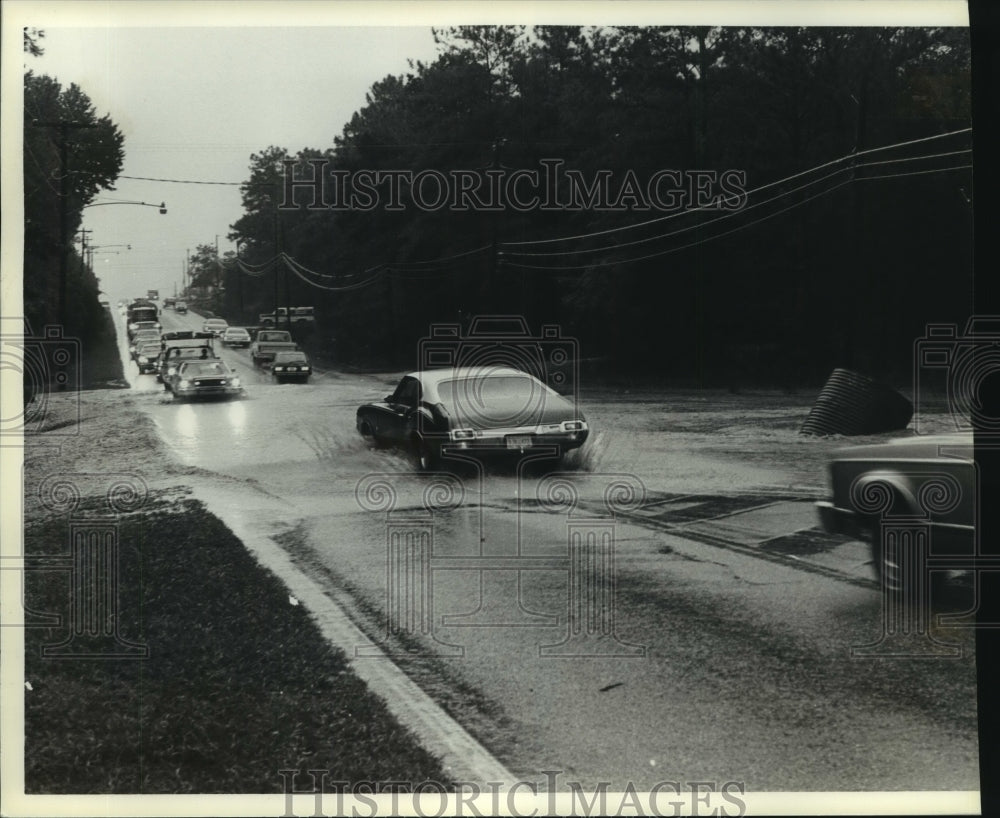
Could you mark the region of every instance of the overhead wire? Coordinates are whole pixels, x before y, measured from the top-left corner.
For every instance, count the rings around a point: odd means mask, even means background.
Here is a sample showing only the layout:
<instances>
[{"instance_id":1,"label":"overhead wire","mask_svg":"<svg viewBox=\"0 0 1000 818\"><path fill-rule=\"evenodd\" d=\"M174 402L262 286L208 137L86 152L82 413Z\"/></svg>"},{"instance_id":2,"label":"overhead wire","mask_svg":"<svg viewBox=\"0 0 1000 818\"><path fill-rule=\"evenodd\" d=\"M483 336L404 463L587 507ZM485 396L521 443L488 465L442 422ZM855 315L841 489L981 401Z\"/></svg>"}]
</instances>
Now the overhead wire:
<instances>
[{"instance_id":1,"label":"overhead wire","mask_svg":"<svg viewBox=\"0 0 1000 818\"><path fill-rule=\"evenodd\" d=\"M503 260L504 265L515 268L554 272L573 271L583 271L595 268L634 263L668 255L722 238L768 220L823 196L830 194L838 189L855 181L864 181L865 177L858 179L846 179L833 186L752 221L715 235L643 256L624 259L614 259L583 265L565 265L553 266L531 265ZM884 175L876 177L866 177L872 179L887 179L964 169L972 166L969 164L955 167Z\"/></svg>"},{"instance_id":2,"label":"overhead wire","mask_svg":"<svg viewBox=\"0 0 1000 818\"><path fill-rule=\"evenodd\" d=\"M850 153L835 159L766 184L745 193L746 197L818 171L836 164L874 153L971 132L971 127L945 133ZM529 246L590 238L634 229L669 220L701 210L713 210L709 207L700 207L678 213L674 213L637 223L584 234L547 239L516 242L507 242L508 245Z\"/></svg>"},{"instance_id":3,"label":"overhead wire","mask_svg":"<svg viewBox=\"0 0 1000 818\"><path fill-rule=\"evenodd\" d=\"M917 161L967 153L971 153L971 148L966 150L866 163L843 167L821 177L744 208L730 211L704 222L680 228L666 233L622 243L597 247L534 253L517 251L504 252L506 256L531 257L553 257L606 252L632 246L647 244L694 230L702 230L718 222L740 216L752 210L762 207L809 188L844 173L854 173L865 168L902 162ZM684 214L702 212L704 208L697 208L692 210L684 211ZM505 242L500 248L511 246ZM952 168L930 170L947 170Z\"/></svg>"}]
</instances>

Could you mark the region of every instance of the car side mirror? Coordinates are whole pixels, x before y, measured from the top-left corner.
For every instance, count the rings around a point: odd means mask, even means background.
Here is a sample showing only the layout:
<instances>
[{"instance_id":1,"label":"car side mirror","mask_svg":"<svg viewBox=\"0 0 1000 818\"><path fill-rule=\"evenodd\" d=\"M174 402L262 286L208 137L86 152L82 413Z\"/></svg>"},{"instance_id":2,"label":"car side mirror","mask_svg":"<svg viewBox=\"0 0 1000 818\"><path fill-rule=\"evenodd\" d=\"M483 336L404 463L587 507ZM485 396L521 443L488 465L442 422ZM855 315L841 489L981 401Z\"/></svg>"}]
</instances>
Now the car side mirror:
<instances>
[{"instance_id":1,"label":"car side mirror","mask_svg":"<svg viewBox=\"0 0 1000 818\"><path fill-rule=\"evenodd\" d=\"M394 397L393 393L389 395L385 396L384 401L388 403L394 402L393 401Z\"/></svg>"}]
</instances>

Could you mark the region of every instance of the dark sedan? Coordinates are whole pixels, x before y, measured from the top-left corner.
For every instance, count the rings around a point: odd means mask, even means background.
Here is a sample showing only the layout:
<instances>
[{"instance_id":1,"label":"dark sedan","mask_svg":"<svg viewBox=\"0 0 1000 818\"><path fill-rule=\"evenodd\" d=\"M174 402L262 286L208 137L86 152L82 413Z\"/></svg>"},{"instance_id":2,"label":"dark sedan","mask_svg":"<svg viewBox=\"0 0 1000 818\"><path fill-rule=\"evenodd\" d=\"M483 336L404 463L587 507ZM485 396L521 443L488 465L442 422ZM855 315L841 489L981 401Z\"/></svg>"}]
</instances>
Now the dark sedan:
<instances>
[{"instance_id":1,"label":"dark sedan","mask_svg":"<svg viewBox=\"0 0 1000 818\"><path fill-rule=\"evenodd\" d=\"M972 435L960 434L899 438L886 443L851 447L836 452L830 464L831 500L816 503L823 528L830 531L870 542L876 575L890 591L900 591L906 575L912 575L902 564L904 555L899 548L922 549L917 559L925 559L924 568L936 568L934 579L939 579L950 570L958 571L972 567L970 561L974 552L977 488Z\"/></svg>"},{"instance_id":2,"label":"dark sedan","mask_svg":"<svg viewBox=\"0 0 1000 818\"><path fill-rule=\"evenodd\" d=\"M530 375L510 367L482 367L423 371L405 375L394 392L382 401L364 405L357 412L357 427L362 436L374 444L397 446L413 453L418 469L434 469L448 452L476 454L535 454L559 458L565 452L583 445L589 433L588 422L575 404Z\"/></svg>"},{"instance_id":3,"label":"dark sedan","mask_svg":"<svg viewBox=\"0 0 1000 818\"><path fill-rule=\"evenodd\" d=\"M276 352L271 369L272 378L278 383L291 381L303 383L307 382L312 372L311 367L303 351Z\"/></svg>"}]
</instances>

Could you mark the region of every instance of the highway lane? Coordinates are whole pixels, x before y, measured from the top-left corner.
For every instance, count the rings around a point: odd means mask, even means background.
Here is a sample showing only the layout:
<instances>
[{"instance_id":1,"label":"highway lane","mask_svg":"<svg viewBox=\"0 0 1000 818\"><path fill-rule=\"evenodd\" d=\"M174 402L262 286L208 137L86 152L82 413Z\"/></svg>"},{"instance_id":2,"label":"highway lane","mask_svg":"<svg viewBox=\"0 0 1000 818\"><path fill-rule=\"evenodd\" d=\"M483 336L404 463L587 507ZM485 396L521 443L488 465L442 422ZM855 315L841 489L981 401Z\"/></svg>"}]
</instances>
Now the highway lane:
<instances>
[{"instance_id":1,"label":"highway lane","mask_svg":"<svg viewBox=\"0 0 1000 818\"><path fill-rule=\"evenodd\" d=\"M585 406L596 431L591 450L559 475L463 465L454 476L415 476L405 456L368 448L353 429L356 406L386 393L396 377L322 374L307 386L272 384L243 351L221 351L248 386L245 401L172 404L152 376L128 375L137 401L181 463L244 482L250 515L347 608L362 630L513 770L529 780L545 780L543 770L561 770L560 780L647 788L662 780L742 781L750 789L977 789L975 668L969 631L934 629L934 638L961 648L961 657L933 659L860 657L850 649L877 643L882 633L881 603L863 545L816 536L810 500L822 492L822 469L829 447L803 444L788 432L788 413L770 399L744 398L737 412L727 397L701 404L685 395L683 411L670 411L671 395L655 401L599 396ZM164 328L198 328L199 318L164 311ZM374 661L356 644L356 661Z\"/></svg>"}]
</instances>

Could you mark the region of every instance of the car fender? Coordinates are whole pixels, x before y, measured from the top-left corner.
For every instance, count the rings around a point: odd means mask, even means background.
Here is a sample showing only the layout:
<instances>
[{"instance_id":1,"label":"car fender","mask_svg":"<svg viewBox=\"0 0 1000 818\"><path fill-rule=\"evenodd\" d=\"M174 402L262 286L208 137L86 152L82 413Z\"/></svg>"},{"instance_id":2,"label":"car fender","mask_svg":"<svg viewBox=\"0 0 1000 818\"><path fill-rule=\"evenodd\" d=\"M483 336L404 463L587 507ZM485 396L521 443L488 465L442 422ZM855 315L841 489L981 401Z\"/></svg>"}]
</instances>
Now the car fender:
<instances>
[{"instance_id":1,"label":"car fender","mask_svg":"<svg viewBox=\"0 0 1000 818\"><path fill-rule=\"evenodd\" d=\"M421 405L414 410L410 410L407 417L407 428L411 437L432 435L439 431L436 427L434 416L427 407Z\"/></svg>"},{"instance_id":2,"label":"car fender","mask_svg":"<svg viewBox=\"0 0 1000 818\"><path fill-rule=\"evenodd\" d=\"M918 487L915 475L889 469L880 469L860 474L852 483L849 492L850 502L858 514L875 522L887 515L895 517L916 516L924 516L917 495Z\"/></svg>"}]
</instances>

